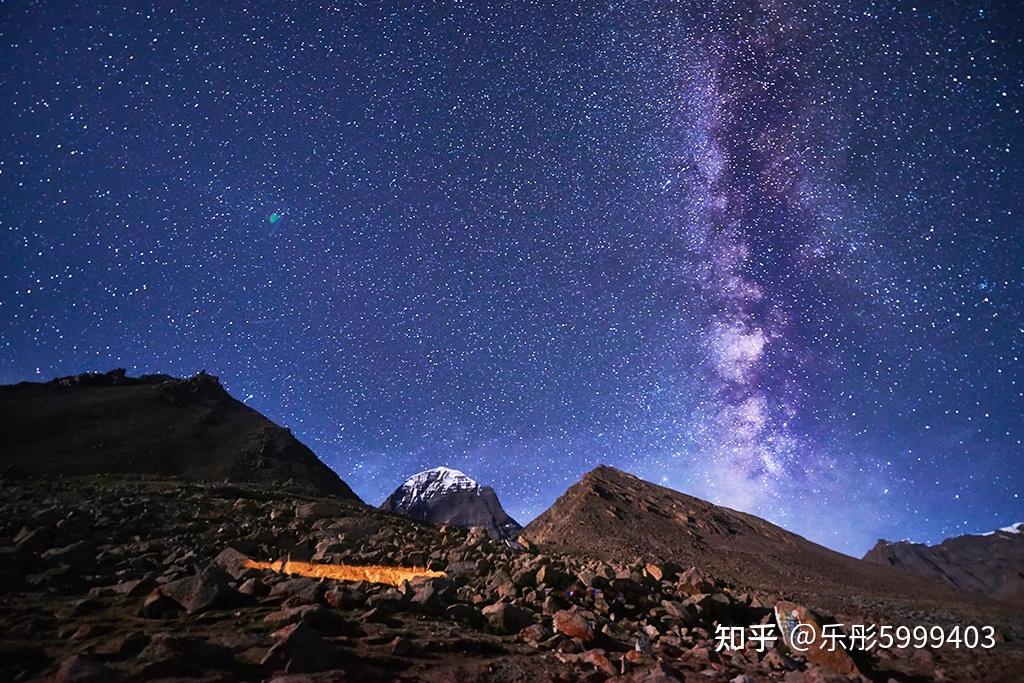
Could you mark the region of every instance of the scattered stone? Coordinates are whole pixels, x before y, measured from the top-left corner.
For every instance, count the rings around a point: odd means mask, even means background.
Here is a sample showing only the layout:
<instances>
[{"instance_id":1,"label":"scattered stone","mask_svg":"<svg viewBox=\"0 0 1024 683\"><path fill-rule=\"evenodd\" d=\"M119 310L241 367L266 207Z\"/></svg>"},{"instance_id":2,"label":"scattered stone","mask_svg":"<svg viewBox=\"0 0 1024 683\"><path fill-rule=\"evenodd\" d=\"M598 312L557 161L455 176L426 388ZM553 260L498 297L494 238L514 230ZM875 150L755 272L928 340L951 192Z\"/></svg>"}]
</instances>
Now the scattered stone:
<instances>
[{"instance_id":1,"label":"scattered stone","mask_svg":"<svg viewBox=\"0 0 1024 683\"><path fill-rule=\"evenodd\" d=\"M399 657L407 655L412 650L412 642L407 638L401 636L397 636L392 640L388 646L388 649L391 654Z\"/></svg>"},{"instance_id":2,"label":"scattered stone","mask_svg":"<svg viewBox=\"0 0 1024 683\"><path fill-rule=\"evenodd\" d=\"M322 671L332 668L339 656L338 650L322 638L307 624L301 622L287 626L271 634L276 642L267 652L261 661L262 665L273 671L285 670L289 673L304 673Z\"/></svg>"},{"instance_id":3,"label":"scattered stone","mask_svg":"<svg viewBox=\"0 0 1024 683\"><path fill-rule=\"evenodd\" d=\"M487 622L480 609L472 605L461 603L456 603L448 607L445 612L447 618L473 627L477 627Z\"/></svg>"},{"instance_id":4,"label":"scattered stone","mask_svg":"<svg viewBox=\"0 0 1024 683\"><path fill-rule=\"evenodd\" d=\"M247 576L254 575L258 571L245 566L250 558L244 554L234 549L229 547L220 552L214 559L213 563L218 566L234 579L239 580Z\"/></svg>"},{"instance_id":5,"label":"scattered stone","mask_svg":"<svg viewBox=\"0 0 1024 683\"><path fill-rule=\"evenodd\" d=\"M533 623L534 619L533 615L530 611L505 602L499 602L483 608L482 613L487 620L490 626L496 633L508 635L516 634Z\"/></svg>"},{"instance_id":6,"label":"scattered stone","mask_svg":"<svg viewBox=\"0 0 1024 683\"><path fill-rule=\"evenodd\" d=\"M226 573L216 565L211 565L197 574L165 584L160 588L160 592L172 599L191 613L200 612L214 608L229 606L234 600L236 593L228 584Z\"/></svg>"},{"instance_id":7,"label":"scattered stone","mask_svg":"<svg viewBox=\"0 0 1024 683\"><path fill-rule=\"evenodd\" d=\"M277 583L270 589L270 596L280 596L299 604L310 604L320 602L325 590L323 583L313 578L301 577L295 577Z\"/></svg>"},{"instance_id":8,"label":"scattered stone","mask_svg":"<svg viewBox=\"0 0 1024 683\"><path fill-rule=\"evenodd\" d=\"M92 571L96 566L96 553L93 544L88 541L82 540L63 547L51 549L43 552L40 559L47 565L53 567L64 565L70 568L70 570L76 573Z\"/></svg>"},{"instance_id":9,"label":"scattered stone","mask_svg":"<svg viewBox=\"0 0 1024 683\"><path fill-rule=\"evenodd\" d=\"M338 516L339 512L338 507L328 502L322 501L307 502L296 506L294 515L296 519L305 520L313 520L330 517Z\"/></svg>"},{"instance_id":10,"label":"scattered stone","mask_svg":"<svg viewBox=\"0 0 1024 683\"><path fill-rule=\"evenodd\" d=\"M178 613L181 609L179 603L166 595L159 589L155 589L146 597L138 612L139 616L152 619L159 619L169 617Z\"/></svg>"},{"instance_id":11,"label":"scattered stone","mask_svg":"<svg viewBox=\"0 0 1024 683\"><path fill-rule=\"evenodd\" d=\"M114 682L123 680L124 676L115 670L100 663L95 662L81 655L73 655L62 662L55 672L46 679L49 683L103 683Z\"/></svg>"},{"instance_id":12,"label":"scattered stone","mask_svg":"<svg viewBox=\"0 0 1024 683\"><path fill-rule=\"evenodd\" d=\"M555 630L571 638L577 638L584 642L591 642L595 637L595 630L593 621L577 611L567 610L562 610L557 612L553 616L553 623Z\"/></svg>"}]
</instances>

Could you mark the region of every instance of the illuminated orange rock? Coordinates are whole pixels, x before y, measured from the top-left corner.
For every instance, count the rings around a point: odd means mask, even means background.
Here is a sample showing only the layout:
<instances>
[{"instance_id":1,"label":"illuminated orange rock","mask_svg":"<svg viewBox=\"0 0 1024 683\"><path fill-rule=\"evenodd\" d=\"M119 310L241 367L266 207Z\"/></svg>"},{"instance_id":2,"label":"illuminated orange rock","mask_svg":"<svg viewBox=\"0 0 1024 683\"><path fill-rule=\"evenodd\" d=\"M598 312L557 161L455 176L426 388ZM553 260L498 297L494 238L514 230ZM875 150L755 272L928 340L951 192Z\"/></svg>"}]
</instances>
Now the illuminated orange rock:
<instances>
[{"instance_id":1,"label":"illuminated orange rock","mask_svg":"<svg viewBox=\"0 0 1024 683\"><path fill-rule=\"evenodd\" d=\"M404 581L409 581L418 577L445 577L445 572L428 570L424 568L369 565L323 564L293 561L263 562L247 560L245 566L253 569L268 570L286 574L317 578L325 578L346 581L364 581L399 586Z\"/></svg>"}]
</instances>

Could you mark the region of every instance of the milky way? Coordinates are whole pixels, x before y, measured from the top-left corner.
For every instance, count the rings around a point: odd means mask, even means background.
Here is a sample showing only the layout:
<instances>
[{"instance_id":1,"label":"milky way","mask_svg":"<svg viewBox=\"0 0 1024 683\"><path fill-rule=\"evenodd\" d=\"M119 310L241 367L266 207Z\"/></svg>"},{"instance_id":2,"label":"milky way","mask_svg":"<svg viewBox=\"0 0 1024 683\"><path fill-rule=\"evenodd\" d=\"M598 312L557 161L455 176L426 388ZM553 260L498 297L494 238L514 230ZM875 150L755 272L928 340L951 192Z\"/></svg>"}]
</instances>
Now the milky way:
<instances>
[{"instance_id":1,"label":"milky way","mask_svg":"<svg viewBox=\"0 0 1024 683\"><path fill-rule=\"evenodd\" d=\"M234 395L294 431L366 499L376 504L411 473L440 464L455 467L494 487L512 515L527 523L585 471L602 462L698 496L753 512L837 549L858 555L880 537L936 541L951 534L988 531L1023 519L1022 270L1022 21L1013 3L821 3L781 1L571 5L565 3L360 5L233 8L187 1L143 10L83 3L5 3L0 10L0 382L41 379L91 370L217 374Z\"/></svg>"}]
</instances>

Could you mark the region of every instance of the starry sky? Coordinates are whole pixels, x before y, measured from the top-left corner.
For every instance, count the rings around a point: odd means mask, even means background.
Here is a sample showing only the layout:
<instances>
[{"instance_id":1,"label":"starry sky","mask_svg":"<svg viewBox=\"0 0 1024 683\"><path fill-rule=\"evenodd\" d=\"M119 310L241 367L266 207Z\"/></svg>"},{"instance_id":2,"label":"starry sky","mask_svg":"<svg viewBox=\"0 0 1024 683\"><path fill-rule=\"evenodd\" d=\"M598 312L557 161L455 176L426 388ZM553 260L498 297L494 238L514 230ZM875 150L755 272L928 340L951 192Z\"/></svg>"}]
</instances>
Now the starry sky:
<instances>
[{"instance_id":1,"label":"starry sky","mask_svg":"<svg viewBox=\"0 0 1024 683\"><path fill-rule=\"evenodd\" d=\"M26 2L0 2L0 383L127 367L131 373L217 374L232 394L293 431L371 503L380 503L407 475L444 464L494 486L511 515L526 523L598 462L761 516L840 551L861 555L880 537L931 542L1024 520L1024 320L1024 182L1024 20L1016 3L746 1L301 4Z\"/></svg>"}]
</instances>

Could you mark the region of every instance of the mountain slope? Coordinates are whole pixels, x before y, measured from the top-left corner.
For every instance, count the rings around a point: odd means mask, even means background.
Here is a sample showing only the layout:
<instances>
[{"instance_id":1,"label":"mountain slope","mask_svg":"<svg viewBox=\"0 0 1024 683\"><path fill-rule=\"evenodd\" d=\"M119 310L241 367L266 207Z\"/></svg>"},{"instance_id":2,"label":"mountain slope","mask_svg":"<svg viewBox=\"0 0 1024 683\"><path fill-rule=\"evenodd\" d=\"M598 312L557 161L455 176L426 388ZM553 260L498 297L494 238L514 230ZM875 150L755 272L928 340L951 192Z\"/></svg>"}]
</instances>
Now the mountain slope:
<instances>
[{"instance_id":1,"label":"mountain slope","mask_svg":"<svg viewBox=\"0 0 1024 683\"><path fill-rule=\"evenodd\" d=\"M965 589L1017 604L1024 604L1024 523L1019 523L985 534L960 536L947 539L935 546L908 542L890 542L881 539L863 558L868 562L897 567Z\"/></svg>"},{"instance_id":2,"label":"mountain slope","mask_svg":"<svg viewBox=\"0 0 1024 683\"><path fill-rule=\"evenodd\" d=\"M460 471L444 467L438 467L415 474L398 487L381 506L382 510L396 512L417 519L437 524L448 523L463 527L483 527L492 539L512 539L521 531L521 526L505 512L492 488L481 485Z\"/></svg>"},{"instance_id":3,"label":"mountain slope","mask_svg":"<svg viewBox=\"0 0 1024 683\"><path fill-rule=\"evenodd\" d=\"M108 473L172 475L201 480L227 480L283 484L290 480L302 487L358 501L352 490L308 449L283 428L231 397L214 377L202 372L186 381L159 374L130 379L122 369L103 374L84 374L41 383L27 383L0 387L0 466L29 474L51 476Z\"/></svg>"},{"instance_id":4,"label":"mountain slope","mask_svg":"<svg viewBox=\"0 0 1024 683\"><path fill-rule=\"evenodd\" d=\"M599 465L580 480L523 531L521 537L543 547L572 550L606 558L633 558L670 560L684 566L696 565L738 586L785 595L823 608L842 611L855 607L901 605L912 609L955 609L960 612L992 614L1000 605L890 568L858 560L820 546L757 517L725 508L642 480L613 468Z\"/></svg>"}]
</instances>

